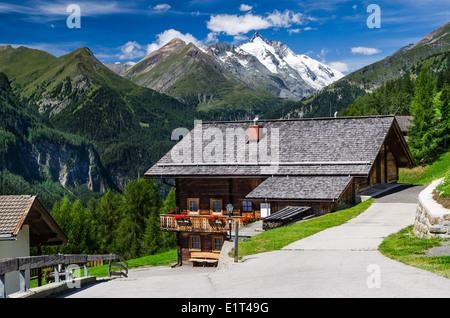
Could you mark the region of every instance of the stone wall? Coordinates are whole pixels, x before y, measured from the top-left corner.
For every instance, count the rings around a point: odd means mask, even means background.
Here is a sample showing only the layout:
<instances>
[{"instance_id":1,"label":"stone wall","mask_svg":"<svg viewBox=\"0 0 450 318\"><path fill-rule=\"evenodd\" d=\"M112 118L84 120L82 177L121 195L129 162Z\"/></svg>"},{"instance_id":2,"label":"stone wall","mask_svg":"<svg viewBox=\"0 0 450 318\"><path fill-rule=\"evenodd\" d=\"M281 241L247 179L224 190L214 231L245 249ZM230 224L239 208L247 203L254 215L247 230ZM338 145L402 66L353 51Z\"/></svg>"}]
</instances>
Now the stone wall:
<instances>
[{"instance_id":1,"label":"stone wall","mask_svg":"<svg viewBox=\"0 0 450 318\"><path fill-rule=\"evenodd\" d=\"M438 236L445 238L450 238L450 210L445 208L433 199L433 192L436 187L443 179L439 179L434 181L424 190L418 195L418 204L414 226L414 234L421 238L430 238Z\"/></svg>"}]
</instances>

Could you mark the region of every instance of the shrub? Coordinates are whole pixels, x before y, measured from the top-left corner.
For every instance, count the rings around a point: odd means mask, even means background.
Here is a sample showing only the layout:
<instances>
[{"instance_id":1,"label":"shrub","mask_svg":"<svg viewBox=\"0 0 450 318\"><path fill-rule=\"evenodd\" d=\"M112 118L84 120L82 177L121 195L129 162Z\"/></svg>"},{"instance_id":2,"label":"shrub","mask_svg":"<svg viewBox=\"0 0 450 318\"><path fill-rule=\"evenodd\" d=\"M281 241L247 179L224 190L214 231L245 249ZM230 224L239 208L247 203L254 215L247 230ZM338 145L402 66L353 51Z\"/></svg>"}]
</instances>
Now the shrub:
<instances>
[{"instance_id":1,"label":"shrub","mask_svg":"<svg viewBox=\"0 0 450 318\"><path fill-rule=\"evenodd\" d=\"M446 174L443 181L436 187L435 191L441 198L450 200L450 169Z\"/></svg>"}]
</instances>

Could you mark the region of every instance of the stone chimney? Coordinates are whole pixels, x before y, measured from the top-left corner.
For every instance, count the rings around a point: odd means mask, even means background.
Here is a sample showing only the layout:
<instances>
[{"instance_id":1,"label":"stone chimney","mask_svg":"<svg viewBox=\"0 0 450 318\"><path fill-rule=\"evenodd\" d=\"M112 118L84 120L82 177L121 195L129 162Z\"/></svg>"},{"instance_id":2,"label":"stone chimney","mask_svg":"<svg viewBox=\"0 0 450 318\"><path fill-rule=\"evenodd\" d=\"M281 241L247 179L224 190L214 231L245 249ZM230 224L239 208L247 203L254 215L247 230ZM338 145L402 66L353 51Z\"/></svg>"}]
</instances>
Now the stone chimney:
<instances>
[{"instance_id":1,"label":"stone chimney","mask_svg":"<svg viewBox=\"0 0 450 318\"><path fill-rule=\"evenodd\" d=\"M262 128L263 127L259 125L258 120L260 118L256 117L253 122L253 125L249 125L249 141L254 141L258 142L260 139L260 128Z\"/></svg>"}]
</instances>

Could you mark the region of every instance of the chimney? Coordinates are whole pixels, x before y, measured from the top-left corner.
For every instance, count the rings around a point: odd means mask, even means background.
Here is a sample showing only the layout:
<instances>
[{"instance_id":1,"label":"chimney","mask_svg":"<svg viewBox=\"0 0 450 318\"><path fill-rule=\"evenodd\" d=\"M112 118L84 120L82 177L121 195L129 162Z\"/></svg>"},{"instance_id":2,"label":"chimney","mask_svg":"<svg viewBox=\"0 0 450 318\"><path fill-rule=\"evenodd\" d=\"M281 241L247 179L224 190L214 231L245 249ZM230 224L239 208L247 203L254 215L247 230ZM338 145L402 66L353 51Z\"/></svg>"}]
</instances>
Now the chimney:
<instances>
[{"instance_id":1,"label":"chimney","mask_svg":"<svg viewBox=\"0 0 450 318\"><path fill-rule=\"evenodd\" d=\"M260 138L260 128L262 128L258 123L258 117L256 117L253 122L253 125L249 125L249 141L254 141L258 142Z\"/></svg>"}]
</instances>

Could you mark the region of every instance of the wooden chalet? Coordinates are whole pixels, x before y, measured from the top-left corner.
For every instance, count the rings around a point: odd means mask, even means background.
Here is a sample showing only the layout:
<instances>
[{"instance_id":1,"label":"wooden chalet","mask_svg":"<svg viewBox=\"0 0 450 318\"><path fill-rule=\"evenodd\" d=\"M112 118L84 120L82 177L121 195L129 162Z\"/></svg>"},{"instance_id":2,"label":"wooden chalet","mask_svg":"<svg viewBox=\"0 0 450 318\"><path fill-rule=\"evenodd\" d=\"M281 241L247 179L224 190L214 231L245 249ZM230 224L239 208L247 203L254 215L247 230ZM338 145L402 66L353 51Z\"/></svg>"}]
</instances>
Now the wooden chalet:
<instances>
[{"instance_id":1,"label":"wooden chalet","mask_svg":"<svg viewBox=\"0 0 450 318\"><path fill-rule=\"evenodd\" d=\"M228 225L225 220L222 225L214 224L207 219L214 215L228 218L226 207L230 203L234 206L232 218L241 222L246 216L256 216L273 220L278 215L309 212L319 216L354 204L357 194L376 184L398 182L398 168L413 165L413 158L395 116L332 118L285 120L268 120L256 122L218 122L202 123L196 126L145 174L145 178L159 178L176 189L176 209L174 214L161 214L161 229L178 232L179 258L185 262L192 258L192 254L200 251L218 253L227 237ZM183 223L177 219L183 214L189 215L189 222ZM251 148L258 149L255 155Z\"/></svg>"}]
</instances>

